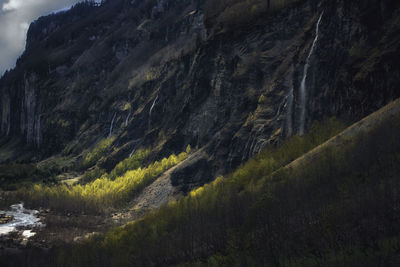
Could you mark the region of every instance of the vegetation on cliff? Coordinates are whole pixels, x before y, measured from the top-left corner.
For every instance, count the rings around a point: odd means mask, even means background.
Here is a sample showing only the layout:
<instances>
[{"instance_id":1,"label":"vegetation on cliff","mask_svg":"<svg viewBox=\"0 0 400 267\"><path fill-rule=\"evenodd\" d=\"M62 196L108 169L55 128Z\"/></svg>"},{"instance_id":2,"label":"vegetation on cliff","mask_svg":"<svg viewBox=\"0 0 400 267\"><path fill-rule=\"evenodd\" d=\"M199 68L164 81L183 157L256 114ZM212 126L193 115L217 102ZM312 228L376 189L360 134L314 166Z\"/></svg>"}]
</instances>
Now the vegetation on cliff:
<instances>
[{"instance_id":1,"label":"vegetation on cliff","mask_svg":"<svg viewBox=\"0 0 400 267\"><path fill-rule=\"evenodd\" d=\"M339 124L332 122L319 126L314 126L311 133L303 137L296 137L284 143L280 148L267 150L240 168L228 178L220 177L210 184L196 190L184 198L148 215L144 218L95 238L86 243L67 250L58 251L56 262L62 265L86 266L90 264L98 266L153 266L166 265L201 266L292 266L349 265L353 266L374 265L390 265L396 262L395 253L400 246L399 227L395 222L398 216L395 208L398 204L397 195L400 187L399 176L400 142L397 137L400 133L399 116L383 122L370 134L347 140L345 149L328 148L318 157L293 169L279 168L344 128Z\"/></svg>"},{"instance_id":2,"label":"vegetation on cliff","mask_svg":"<svg viewBox=\"0 0 400 267\"><path fill-rule=\"evenodd\" d=\"M219 0L207 0L204 8L205 12L205 22L207 27L225 31L233 31L238 30L238 27L242 28L251 25L254 27L254 25L261 16L265 16L302 0L228 0L221 1Z\"/></svg>"},{"instance_id":3,"label":"vegetation on cliff","mask_svg":"<svg viewBox=\"0 0 400 267\"><path fill-rule=\"evenodd\" d=\"M391 252L397 244L394 226L389 223L394 219L389 208L387 216L380 216L384 205L391 205L399 167L394 162L399 159L400 143L395 137L400 133L398 117L382 124L368 136L360 136L350 141L344 150L329 149L317 158L294 169L286 169L282 167L344 129L344 124L334 119L322 124L314 124L310 133L302 137L296 136L276 148L269 148L240 168L229 177L219 177L213 182L192 192L186 197L148 215L144 218L67 250L54 251L59 264L83 266L90 262L102 266L142 266L187 264L192 265L224 266L273 264L278 265L317 265L323 263L353 263L363 258L375 261L388 260L384 255ZM372 252L366 248L375 244L378 249Z\"/></svg>"},{"instance_id":4,"label":"vegetation on cliff","mask_svg":"<svg viewBox=\"0 0 400 267\"><path fill-rule=\"evenodd\" d=\"M86 8L96 8L87 16L65 17L69 24L47 27L58 15L40 20L30 28L31 41L15 72L8 73L0 83L0 88L6 97L1 105L2 131L10 127L10 136L19 135L24 140L24 115L27 103L25 90L31 88L38 97L36 118L33 122L37 127L36 137L44 142L40 155L31 154L14 156L10 150L0 154L8 163L0 166L0 184L17 191L5 194L34 207L41 207L52 216L80 218L79 224L90 224L90 215L117 221L128 206L136 212L136 197L148 190L162 204L171 196L160 195L156 189L177 186L185 196L145 215L151 205L146 202L135 221L87 239L84 234L72 235L83 242L53 248L47 251L27 249L17 256L0 257L0 265L73 266L379 266L400 265L399 189L400 185L400 116L391 117L376 125L372 131L349 138L339 138L339 147L320 145L346 128L342 120L332 119L310 125L314 119L319 120L334 115L354 121L398 96L398 62L393 60L398 51L399 11L392 0L390 5L376 0L363 4L343 1L255 0L147 1L106 1L106 5L99 7L91 2ZM298 128L298 87L310 43L314 37L314 27L323 9L324 15L321 29L320 48L316 52L309 78L310 90L308 133L303 136L294 135ZM79 182L67 184L56 177L67 172L71 177L83 176ZM191 152L189 143L204 154L186 160ZM382 16L380 28L362 20L379 21L370 15ZM25 163L25 159L41 160L49 155L55 156L38 163ZM217 172L226 174L205 185ZM279 10L276 21L268 15ZM110 225L98 229L95 224L90 231L101 231ZM320 149L318 154L307 153L315 148ZM42 26L48 30L42 39ZM194 188L204 185L191 192L185 188Z\"/></svg>"},{"instance_id":5,"label":"vegetation on cliff","mask_svg":"<svg viewBox=\"0 0 400 267\"><path fill-rule=\"evenodd\" d=\"M130 201L135 195L152 182L161 174L186 158L191 151L183 152L178 155L172 155L159 161L157 161L145 167L138 166L138 163L147 152L140 150L132 157L126 159L116 166L109 174L105 173L88 183L72 185L63 184L52 186L41 184L36 184L29 188L23 188L18 191L18 198L22 199L31 205L49 208L58 211L65 211L77 213L101 213L112 207L118 207Z\"/></svg>"}]
</instances>

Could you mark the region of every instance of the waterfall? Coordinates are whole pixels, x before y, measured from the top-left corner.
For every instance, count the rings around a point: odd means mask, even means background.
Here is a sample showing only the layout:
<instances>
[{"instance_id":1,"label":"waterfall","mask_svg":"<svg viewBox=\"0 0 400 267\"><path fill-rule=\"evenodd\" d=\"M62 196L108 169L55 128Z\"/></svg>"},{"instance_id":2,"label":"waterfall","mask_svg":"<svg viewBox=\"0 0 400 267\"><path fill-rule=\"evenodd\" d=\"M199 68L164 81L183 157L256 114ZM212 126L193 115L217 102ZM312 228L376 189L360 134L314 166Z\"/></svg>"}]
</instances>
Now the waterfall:
<instances>
[{"instance_id":1,"label":"waterfall","mask_svg":"<svg viewBox=\"0 0 400 267\"><path fill-rule=\"evenodd\" d=\"M169 39L168 40L169 30L169 26L167 26L166 34L165 38L165 42L168 43Z\"/></svg>"},{"instance_id":2,"label":"waterfall","mask_svg":"<svg viewBox=\"0 0 400 267\"><path fill-rule=\"evenodd\" d=\"M303 136L305 128L306 112L307 94L306 86L306 82L308 71L310 64L310 60L314 52L319 36L319 28L324 12L322 12L317 23L316 30L316 35L314 41L313 41L311 49L307 58L304 66L303 77L301 82L300 91L300 123L299 134Z\"/></svg>"},{"instance_id":3,"label":"waterfall","mask_svg":"<svg viewBox=\"0 0 400 267\"><path fill-rule=\"evenodd\" d=\"M287 102L288 107L287 110L287 136L292 136L293 134L293 111L294 93L294 88L293 83L292 85L290 88L290 89Z\"/></svg>"},{"instance_id":4,"label":"waterfall","mask_svg":"<svg viewBox=\"0 0 400 267\"><path fill-rule=\"evenodd\" d=\"M282 112L282 108L283 110L285 106L286 107L288 101L288 97L290 96L285 96L283 100L281 102L278 107L278 109L273 119L271 120L275 120L274 121L278 119Z\"/></svg>"},{"instance_id":5,"label":"waterfall","mask_svg":"<svg viewBox=\"0 0 400 267\"><path fill-rule=\"evenodd\" d=\"M288 85L289 87L289 91L287 96L286 111L286 125L287 129L286 134L288 137L293 135L293 118L294 98L294 83L293 78L294 66L292 65L288 79L289 83Z\"/></svg>"},{"instance_id":6,"label":"waterfall","mask_svg":"<svg viewBox=\"0 0 400 267\"><path fill-rule=\"evenodd\" d=\"M137 145L134 145L134 147L132 151L129 155L129 158L133 156L132 155L136 152L136 149ZM141 138L139 139L135 139L137 140L132 141L132 144L136 144L142 140Z\"/></svg>"},{"instance_id":7,"label":"waterfall","mask_svg":"<svg viewBox=\"0 0 400 267\"><path fill-rule=\"evenodd\" d=\"M12 111L8 110L7 119L7 127L6 136L9 136L10 135L11 125L11 112Z\"/></svg>"},{"instance_id":8,"label":"waterfall","mask_svg":"<svg viewBox=\"0 0 400 267\"><path fill-rule=\"evenodd\" d=\"M149 112L149 117L148 128L150 131L151 127L151 115L155 105L157 101L159 96L157 94L157 96L153 102Z\"/></svg>"},{"instance_id":9,"label":"waterfall","mask_svg":"<svg viewBox=\"0 0 400 267\"><path fill-rule=\"evenodd\" d=\"M9 118L7 128L6 136L8 137L10 135L11 125L10 115L9 113Z\"/></svg>"},{"instance_id":10,"label":"waterfall","mask_svg":"<svg viewBox=\"0 0 400 267\"><path fill-rule=\"evenodd\" d=\"M28 82L25 86L25 98L26 118L26 140L27 144L32 144L34 141L34 132L36 112L36 105L35 90Z\"/></svg>"},{"instance_id":11,"label":"waterfall","mask_svg":"<svg viewBox=\"0 0 400 267\"><path fill-rule=\"evenodd\" d=\"M36 130L36 144L37 148L40 148L41 142L41 118L43 115L44 114L40 114L38 117L37 121Z\"/></svg>"},{"instance_id":12,"label":"waterfall","mask_svg":"<svg viewBox=\"0 0 400 267\"><path fill-rule=\"evenodd\" d=\"M1 133L7 135L5 136L9 136L11 128L11 117L10 98L6 93L4 96L3 94L3 99L1 100L2 108L1 106L2 111L1 118Z\"/></svg>"},{"instance_id":13,"label":"waterfall","mask_svg":"<svg viewBox=\"0 0 400 267\"><path fill-rule=\"evenodd\" d=\"M129 126L128 125L128 121L131 115L132 111L131 109L125 121L125 127Z\"/></svg>"},{"instance_id":14,"label":"waterfall","mask_svg":"<svg viewBox=\"0 0 400 267\"><path fill-rule=\"evenodd\" d=\"M111 137L112 135L113 126L116 116L117 112L116 114L115 112L111 122L109 130L109 134L108 137Z\"/></svg>"}]
</instances>

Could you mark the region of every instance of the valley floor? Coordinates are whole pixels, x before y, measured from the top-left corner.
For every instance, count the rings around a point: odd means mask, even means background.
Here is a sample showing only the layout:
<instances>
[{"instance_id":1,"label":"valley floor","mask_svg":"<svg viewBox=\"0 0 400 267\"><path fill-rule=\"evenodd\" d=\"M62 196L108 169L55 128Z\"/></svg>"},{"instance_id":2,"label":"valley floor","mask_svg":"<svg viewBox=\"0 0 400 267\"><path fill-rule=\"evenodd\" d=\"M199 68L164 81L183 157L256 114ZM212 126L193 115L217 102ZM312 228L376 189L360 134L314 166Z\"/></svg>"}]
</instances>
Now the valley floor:
<instances>
[{"instance_id":1,"label":"valley floor","mask_svg":"<svg viewBox=\"0 0 400 267\"><path fill-rule=\"evenodd\" d=\"M184 154L149 165L145 168L132 171L126 170L124 163L118 166L125 174L113 180L103 176L85 185L77 185L48 187L42 186L32 194L17 192L12 193L35 201L31 203L48 203L43 200L58 201L53 210L41 209L40 215L46 227L40 228L24 250L7 240L2 242L9 245L3 251L0 263L12 264L29 261L41 263L45 266L71 265L76 266L139 266L179 265L184 266L304 266L346 266L377 265L395 266L398 259L399 238L398 233L399 218L395 211L399 204L398 200L400 145L398 137L400 130L400 99L344 130L344 125L336 120L314 125L305 137L295 136L276 148L271 147L249 161L228 177L221 177L183 197L175 191L170 181L170 174L185 161L197 156L197 152ZM109 208L101 214L78 212L59 212L60 208L70 208L85 204L89 208L96 208L97 194L90 198L85 198L93 187L105 192L119 185L119 179L141 179L143 173L150 178L131 198L121 198L126 203L118 208ZM16 248L23 257L19 259L13 257ZM119 202L120 195L111 197L106 193L106 197ZM10 193L2 193L2 199L9 199ZM30 251L36 248L43 249L34 255ZM63 257L66 253L74 256L69 258Z\"/></svg>"},{"instance_id":2,"label":"valley floor","mask_svg":"<svg viewBox=\"0 0 400 267\"><path fill-rule=\"evenodd\" d=\"M114 227L120 226L144 216L149 210L160 207L171 201L178 199L182 195L171 185L170 174L176 167L173 167L158 178L142 192L127 204L125 208L113 209L107 212L97 215L71 212L62 213L39 207L31 207L38 210L38 215L44 227L34 227L33 230L36 234L27 241L22 238L21 233L26 228L19 228L14 234L0 236L0 249L13 252L19 249L23 249L28 246L45 249L84 241L90 237L97 234L106 232ZM2 210L8 210L7 204L3 203ZM11 197L12 192L8 192L8 197L15 200L15 197Z\"/></svg>"}]
</instances>

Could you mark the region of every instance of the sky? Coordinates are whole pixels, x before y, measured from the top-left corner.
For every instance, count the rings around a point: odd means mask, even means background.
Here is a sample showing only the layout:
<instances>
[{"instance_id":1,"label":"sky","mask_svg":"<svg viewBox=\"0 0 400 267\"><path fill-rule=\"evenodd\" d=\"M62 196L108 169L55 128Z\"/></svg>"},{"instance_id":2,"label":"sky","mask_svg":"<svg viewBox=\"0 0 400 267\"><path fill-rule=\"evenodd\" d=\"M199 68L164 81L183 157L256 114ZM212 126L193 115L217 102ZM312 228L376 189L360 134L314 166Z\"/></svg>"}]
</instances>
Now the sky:
<instances>
[{"instance_id":1,"label":"sky","mask_svg":"<svg viewBox=\"0 0 400 267\"><path fill-rule=\"evenodd\" d=\"M25 47L26 35L30 23L35 20L40 16L66 9L79 1L80 0L0 0L0 77L8 69L13 68L17 59L22 53Z\"/></svg>"}]
</instances>

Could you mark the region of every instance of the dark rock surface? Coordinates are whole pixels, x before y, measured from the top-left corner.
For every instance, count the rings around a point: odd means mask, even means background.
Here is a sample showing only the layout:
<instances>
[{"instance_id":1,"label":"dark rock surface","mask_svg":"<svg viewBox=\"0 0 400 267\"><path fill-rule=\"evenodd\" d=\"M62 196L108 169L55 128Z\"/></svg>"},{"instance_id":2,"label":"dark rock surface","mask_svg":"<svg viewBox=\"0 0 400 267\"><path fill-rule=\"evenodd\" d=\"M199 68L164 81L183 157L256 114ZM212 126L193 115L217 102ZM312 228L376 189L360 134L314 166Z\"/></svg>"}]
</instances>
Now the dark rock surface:
<instances>
[{"instance_id":1,"label":"dark rock surface","mask_svg":"<svg viewBox=\"0 0 400 267\"><path fill-rule=\"evenodd\" d=\"M308 96L306 106L306 127L316 120L336 116L355 121L400 96L400 64L397 59L400 51L400 4L395 1L301 1L263 18L257 24L238 29L233 32L218 32L205 26L202 1L159 1L155 7L151 1L107 1L104 5L47 17L31 25L28 36L27 49L14 70L5 74L0 81L1 109L1 135L9 140L21 135L25 145L34 150L38 159L61 152L65 155L77 155L100 139L108 136L111 123L116 140L113 145L118 148L104 163L108 169L139 147L151 147L154 159L185 150L187 145L204 149L200 157L186 163L172 175L173 184L182 186L185 191L209 181L216 175L229 172L269 144L275 144L286 137L298 133L300 108L299 90L305 62L314 39L317 20L323 12L315 53L310 58L310 66L306 82Z\"/></svg>"}]
</instances>

